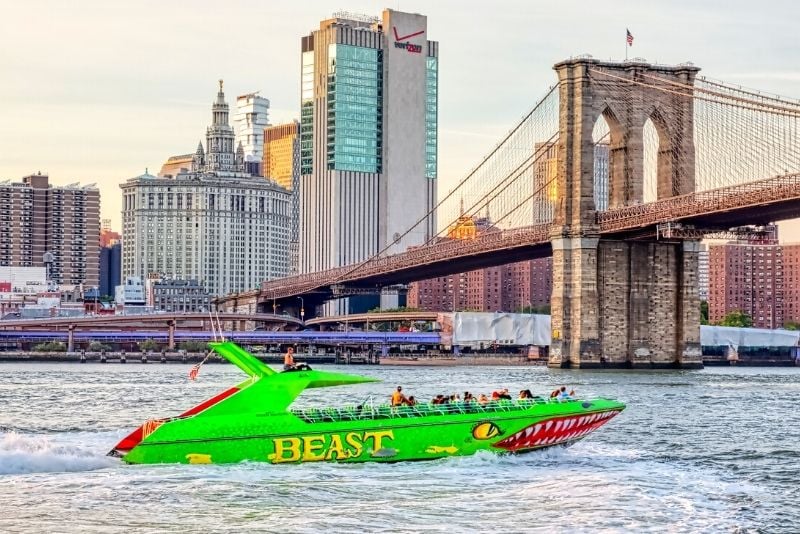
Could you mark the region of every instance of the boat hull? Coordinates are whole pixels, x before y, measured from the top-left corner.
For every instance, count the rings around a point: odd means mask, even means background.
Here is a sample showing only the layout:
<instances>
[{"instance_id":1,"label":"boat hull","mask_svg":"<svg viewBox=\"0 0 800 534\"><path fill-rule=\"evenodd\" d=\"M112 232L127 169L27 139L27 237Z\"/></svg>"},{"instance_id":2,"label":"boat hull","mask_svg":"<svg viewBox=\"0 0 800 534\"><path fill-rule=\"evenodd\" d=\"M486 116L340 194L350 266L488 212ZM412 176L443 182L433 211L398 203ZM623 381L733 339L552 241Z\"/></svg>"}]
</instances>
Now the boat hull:
<instances>
[{"instance_id":1,"label":"boat hull","mask_svg":"<svg viewBox=\"0 0 800 534\"><path fill-rule=\"evenodd\" d=\"M238 416L198 417L194 416L147 424L142 439L130 450L116 450L126 462L134 464L175 463L199 464L256 461L278 464L327 461L340 462L389 462L438 459L443 457L472 455L481 450L499 453L519 453L577 442L606 423L624 409L624 404L613 400L596 399L591 401L545 402L522 406L511 403L490 409L472 407L456 413L431 410L421 415L416 411L387 409L383 413L355 414L349 419L312 420L292 412Z\"/></svg>"}]
</instances>

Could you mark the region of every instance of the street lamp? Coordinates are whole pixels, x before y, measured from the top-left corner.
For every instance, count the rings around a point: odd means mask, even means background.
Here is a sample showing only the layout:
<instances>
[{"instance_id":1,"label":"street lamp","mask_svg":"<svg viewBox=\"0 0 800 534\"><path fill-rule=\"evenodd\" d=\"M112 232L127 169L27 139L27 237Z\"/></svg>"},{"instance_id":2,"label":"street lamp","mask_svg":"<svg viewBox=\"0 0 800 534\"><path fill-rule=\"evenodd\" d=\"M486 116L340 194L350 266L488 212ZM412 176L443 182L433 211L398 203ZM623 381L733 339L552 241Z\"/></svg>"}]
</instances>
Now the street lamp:
<instances>
[{"instance_id":1,"label":"street lamp","mask_svg":"<svg viewBox=\"0 0 800 534\"><path fill-rule=\"evenodd\" d=\"M304 301L303 297L298 296L297 298L301 301L300 316L302 322L304 319Z\"/></svg>"}]
</instances>

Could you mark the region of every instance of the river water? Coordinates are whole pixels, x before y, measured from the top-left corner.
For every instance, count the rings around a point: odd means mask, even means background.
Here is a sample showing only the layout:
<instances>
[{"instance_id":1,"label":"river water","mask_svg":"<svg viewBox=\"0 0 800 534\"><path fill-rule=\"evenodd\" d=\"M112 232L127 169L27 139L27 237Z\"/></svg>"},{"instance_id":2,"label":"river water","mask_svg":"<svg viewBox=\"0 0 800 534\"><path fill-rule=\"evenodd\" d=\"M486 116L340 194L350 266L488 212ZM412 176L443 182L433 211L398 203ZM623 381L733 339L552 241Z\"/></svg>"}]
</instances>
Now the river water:
<instances>
[{"instance_id":1,"label":"river water","mask_svg":"<svg viewBox=\"0 0 800 534\"><path fill-rule=\"evenodd\" d=\"M241 380L241 373L230 365L205 365L197 382L187 380L188 367L177 364L0 364L0 532L231 532L246 531L307 532L554 532L800 532L800 368L718 368L687 372L596 372L514 367L431 368L361 367L338 368L382 378L382 383L307 391L298 401L309 405L353 402L373 393L387 397L395 385L402 384L405 392L426 399L440 393L529 388L542 395L563 383L583 396L615 397L629 404L624 413L577 445L516 456L483 455L415 463L344 465L329 464L271 465L254 463L220 466L128 466L104 455L125 434L148 418L174 414Z\"/></svg>"}]
</instances>

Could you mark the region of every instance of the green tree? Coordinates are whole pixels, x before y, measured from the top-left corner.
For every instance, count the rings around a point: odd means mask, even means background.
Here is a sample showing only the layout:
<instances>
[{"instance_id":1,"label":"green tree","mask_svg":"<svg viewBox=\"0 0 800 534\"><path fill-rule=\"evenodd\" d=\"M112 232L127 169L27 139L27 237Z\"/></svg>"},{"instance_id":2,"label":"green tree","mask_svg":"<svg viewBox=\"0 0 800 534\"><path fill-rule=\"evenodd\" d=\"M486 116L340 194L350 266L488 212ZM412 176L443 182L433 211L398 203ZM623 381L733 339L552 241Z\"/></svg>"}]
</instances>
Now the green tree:
<instances>
[{"instance_id":1,"label":"green tree","mask_svg":"<svg viewBox=\"0 0 800 534\"><path fill-rule=\"evenodd\" d=\"M206 348L206 344L202 342L198 341L186 341L178 344L178 348L181 350L184 350L188 352L203 352Z\"/></svg>"},{"instance_id":2,"label":"green tree","mask_svg":"<svg viewBox=\"0 0 800 534\"><path fill-rule=\"evenodd\" d=\"M784 323L783 328L787 330L794 330L792 331L800 330L800 323L792 321L786 321L788 322Z\"/></svg>"},{"instance_id":3,"label":"green tree","mask_svg":"<svg viewBox=\"0 0 800 534\"><path fill-rule=\"evenodd\" d=\"M709 325L709 311L708 302L703 299L700 303L700 317L701 325Z\"/></svg>"},{"instance_id":4,"label":"green tree","mask_svg":"<svg viewBox=\"0 0 800 534\"><path fill-rule=\"evenodd\" d=\"M753 322L750 316L739 310L735 310L726 315L719 324L720 326L739 327L752 327Z\"/></svg>"},{"instance_id":5,"label":"green tree","mask_svg":"<svg viewBox=\"0 0 800 534\"><path fill-rule=\"evenodd\" d=\"M111 349L112 348L108 345L98 341L92 341L89 345L89 350L95 352L107 351Z\"/></svg>"},{"instance_id":6,"label":"green tree","mask_svg":"<svg viewBox=\"0 0 800 534\"><path fill-rule=\"evenodd\" d=\"M546 304L541 306L526 306L518 309L517 313L525 313L534 314L551 315L551 308L550 304Z\"/></svg>"},{"instance_id":7,"label":"green tree","mask_svg":"<svg viewBox=\"0 0 800 534\"><path fill-rule=\"evenodd\" d=\"M67 348L65 344L61 342L50 341L52 342L47 342L38 344L34 346L34 351L45 352L65 352Z\"/></svg>"},{"instance_id":8,"label":"green tree","mask_svg":"<svg viewBox=\"0 0 800 534\"><path fill-rule=\"evenodd\" d=\"M158 343L152 339L148 339L138 343L138 346L141 352L154 351L158 349Z\"/></svg>"}]
</instances>

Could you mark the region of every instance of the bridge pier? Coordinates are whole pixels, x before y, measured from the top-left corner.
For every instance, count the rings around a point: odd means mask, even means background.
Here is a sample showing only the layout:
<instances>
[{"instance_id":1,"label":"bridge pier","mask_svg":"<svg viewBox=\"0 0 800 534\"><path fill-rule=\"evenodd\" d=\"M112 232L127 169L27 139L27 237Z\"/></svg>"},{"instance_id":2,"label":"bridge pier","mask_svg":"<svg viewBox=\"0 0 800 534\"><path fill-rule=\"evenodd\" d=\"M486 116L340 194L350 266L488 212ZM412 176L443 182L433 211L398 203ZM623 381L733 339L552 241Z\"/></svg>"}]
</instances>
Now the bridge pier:
<instances>
[{"instance_id":1,"label":"bridge pier","mask_svg":"<svg viewBox=\"0 0 800 534\"><path fill-rule=\"evenodd\" d=\"M697 277L699 244L696 240L676 243L601 240L596 238L562 238L553 241L554 294L552 302L553 338L548 365L555 367L584 368L612 367L625 368L702 368L699 333L699 298L697 292Z\"/></svg>"},{"instance_id":2,"label":"bridge pier","mask_svg":"<svg viewBox=\"0 0 800 534\"><path fill-rule=\"evenodd\" d=\"M175 348L175 336L176 320L169 320L167 324L168 324L168 343L167 348L172 352Z\"/></svg>"},{"instance_id":3,"label":"bridge pier","mask_svg":"<svg viewBox=\"0 0 800 534\"><path fill-rule=\"evenodd\" d=\"M72 325L68 325L68 333L67 352L69 353L74 352L74 335L75 325L70 324Z\"/></svg>"},{"instance_id":4,"label":"bridge pier","mask_svg":"<svg viewBox=\"0 0 800 534\"><path fill-rule=\"evenodd\" d=\"M695 186L694 171L693 106L691 99L675 99L671 94L639 80L656 77L670 83L692 85L698 69L691 66L668 67L643 64L613 63L581 58L561 62L554 67L559 76L559 138L557 146L557 203L551 237L553 251L552 342L548 364L555 367L585 368L600 367L649 368L701 367L697 281L699 244L695 241L640 241L633 236L617 241L599 238L595 165L596 143L592 132L602 116L608 127L609 162L607 180L608 207L638 206L644 202L643 125L652 119L660 138L656 174L658 199L692 192Z\"/></svg>"}]
</instances>

